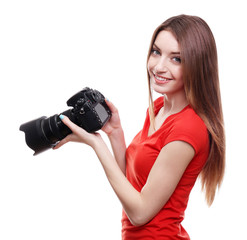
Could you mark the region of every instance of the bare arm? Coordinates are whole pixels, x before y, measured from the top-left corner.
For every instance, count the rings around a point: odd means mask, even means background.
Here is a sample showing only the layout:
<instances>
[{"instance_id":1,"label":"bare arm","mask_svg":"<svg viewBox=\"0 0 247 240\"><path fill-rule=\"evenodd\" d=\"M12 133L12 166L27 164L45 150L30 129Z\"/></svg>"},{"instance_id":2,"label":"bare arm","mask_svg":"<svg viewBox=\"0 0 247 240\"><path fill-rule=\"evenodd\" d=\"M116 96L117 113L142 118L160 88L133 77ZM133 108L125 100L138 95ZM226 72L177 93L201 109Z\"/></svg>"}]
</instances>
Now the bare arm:
<instances>
[{"instance_id":1,"label":"bare arm","mask_svg":"<svg viewBox=\"0 0 247 240\"><path fill-rule=\"evenodd\" d=\"M72 130L73 134L69 135L58 144L56 148L61 146L68 141L73 141L82 142L91 146L95 151L103 167L107 177L112 187L122 204L122 205L132 224L138 226L143 225L152 219L166 203L174 191L187 166L192 159L195 153L193 147L187 143L180 141L175 141L168 144L162 149L151 170L146 183L141 192L138 192L129 182L120 168L117 162L110 152L103 140L99 134L90 134L71 122L66 116L63 121Z\"/></svg>"},{"instance_id":2,"label":"bare arm","mask_svg":"<svg viewBox=\"0 0 247 240\"><path fill-rule=\"evenodd\" d=\"M102 129L107 135L110 141L114 155L115 158L120 168L125 175L126 167L126 160L125 158L126 146L123 129L122 128L118 111L116 107L111 102L107 101L106 102L110 109L112 113L112 117L111 118Z\"/></svg>"},{"instance_id":3,"label":"bare arm","mask_svg":"<svg viewBox=\"0 0 247 240\"><path fill-rule=\"evenodd\" d=\"M116 166L114 166L114 161L110 155L101 145L95 147L95 151L103 166L109 181L121 202L125 211L133 225L139 226L144 224L151 220L161 209L167 202L174 191L186 168L194 155L194 150L191 145L181 141L177 141L168 144L162 149L156 161L151 170L146 183L141 192L138 192L118 170Z\"/></svg>"}]
</instances>

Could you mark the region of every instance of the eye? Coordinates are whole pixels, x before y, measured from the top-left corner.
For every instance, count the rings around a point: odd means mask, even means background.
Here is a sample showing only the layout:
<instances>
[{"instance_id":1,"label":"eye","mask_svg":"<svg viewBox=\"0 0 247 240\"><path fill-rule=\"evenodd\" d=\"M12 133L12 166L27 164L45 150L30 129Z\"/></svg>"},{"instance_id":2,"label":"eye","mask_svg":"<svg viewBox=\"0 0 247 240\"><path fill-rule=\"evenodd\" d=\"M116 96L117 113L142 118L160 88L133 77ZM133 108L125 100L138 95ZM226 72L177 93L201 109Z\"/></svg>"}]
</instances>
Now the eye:
<instances>
[{"instance_id":1,"label":"eye","mask_svg":"<svg viewBox=\"0 0 247 240\"><path fill-rule=\"evenodd\" d=\"M181 63L181 58L179 57L173 57L172 60L178 63Z\"/></svg>"},{"instance_id":2,"label":"eye","mask_svg":"<svg viewBox=\"0 0 247 240\"><path fill-rule=\"evenodd\" d=\"M151 52L152 55L160 55L160 52L156 49L152 49Z\"/></svg>"}]
</instances>

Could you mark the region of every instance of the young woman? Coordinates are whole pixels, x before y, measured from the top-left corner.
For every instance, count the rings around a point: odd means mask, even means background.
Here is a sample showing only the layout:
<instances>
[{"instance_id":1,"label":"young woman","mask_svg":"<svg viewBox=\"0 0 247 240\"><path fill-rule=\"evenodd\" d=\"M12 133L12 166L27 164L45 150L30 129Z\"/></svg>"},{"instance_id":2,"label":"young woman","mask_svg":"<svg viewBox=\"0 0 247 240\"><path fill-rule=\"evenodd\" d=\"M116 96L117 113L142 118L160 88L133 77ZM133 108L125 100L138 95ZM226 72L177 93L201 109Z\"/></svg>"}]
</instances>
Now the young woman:
<instances>
[{"instance_id":1,"label":"young woman","mask_svg":"<svg viewBox=\"0 0 247 240\"><path fill-rule=\"evenodd\" d=\"M159 26L154 32L148 55L147 65L150 100L149 110L143 127L126 150L124 135L117 110L111 102L106 101L112 112L112 117L102 130L108 135L113 151L114 157L111 153L99 133L90 134L71 122L67 117L60 116L64 123L74 132L61 141L55 148L59 148L68 141L82 142L92 147L96 153L103 167L109 182L123 205L122 232L122 239L126 240L133 239L190 239L181 224L189 197L190 192L199 174L206 194L206 200L210 206L213 202L216 190L221 184L224 173L225 144L223 120L219 84L216 45L210 29L206 23L199 17L183 15L170 18ZM152 91L154 91L163 95L153 102Z\"/></svg>"}]
</instances>

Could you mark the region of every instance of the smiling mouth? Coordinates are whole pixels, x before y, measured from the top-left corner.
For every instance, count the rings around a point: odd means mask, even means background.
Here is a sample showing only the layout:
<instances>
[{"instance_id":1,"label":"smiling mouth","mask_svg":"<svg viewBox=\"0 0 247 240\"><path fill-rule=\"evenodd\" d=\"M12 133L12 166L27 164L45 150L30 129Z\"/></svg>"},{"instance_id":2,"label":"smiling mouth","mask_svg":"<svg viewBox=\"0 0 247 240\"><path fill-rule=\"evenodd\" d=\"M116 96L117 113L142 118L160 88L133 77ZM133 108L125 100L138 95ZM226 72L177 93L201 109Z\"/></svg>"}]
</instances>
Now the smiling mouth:
<instances>
[{"instance_id":1,"label":"smiling mouth","mask_svg":"<svg viewBox=\"0 0 247 240\"><path fill-rule=\"evenodd\" d=\"M166 83L172 80L174 79L164 77L162 76L156 75L158 74L153 73L155 80L157 83Z\"/></svg>"}]
</instances>

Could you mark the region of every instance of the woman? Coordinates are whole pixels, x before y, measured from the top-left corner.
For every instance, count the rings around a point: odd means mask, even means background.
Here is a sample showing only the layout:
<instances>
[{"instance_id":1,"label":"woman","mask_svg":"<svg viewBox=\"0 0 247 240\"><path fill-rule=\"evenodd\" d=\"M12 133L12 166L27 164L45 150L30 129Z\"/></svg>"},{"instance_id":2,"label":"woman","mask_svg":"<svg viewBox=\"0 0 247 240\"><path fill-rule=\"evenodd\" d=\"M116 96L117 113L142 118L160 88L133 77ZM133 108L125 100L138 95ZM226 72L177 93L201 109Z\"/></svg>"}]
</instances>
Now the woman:
<instances>
[{"instance_id":1,"label":"woman","mask_svg":"<svg viewBox=\"0 0 247 240\"><path fill-rule=\"evenodd\" d=\"M108 135L113 151L113 157L99 133L90 134L72 123L67 117L60 116L64 123L74 132L61 141L55 148L59 148L68 141L82 142L92 147L96 153L103 167L109 182L123 205L122 232L122 239L190 239L181 224L189 197L190 192L198 176L200 175L207 202L210 206L214 199L216 188L220 186L224 173L225 143L222 111L218 76L217 55L214 38L208 26L200 17L181 15L169 19L159 26L154 32L148 55L147 65L150 101L149 110L143 127L126 150L124 135L117 110L111 102L106 101L112 112L112 117L102 130ZM152 94L153 90L163 95L153 102Z\"/></svg>"}]
</instances>

